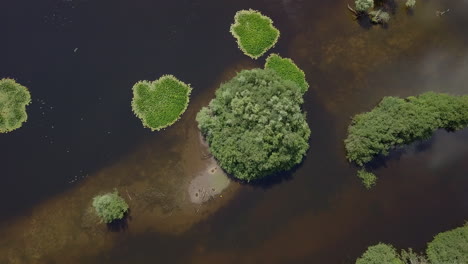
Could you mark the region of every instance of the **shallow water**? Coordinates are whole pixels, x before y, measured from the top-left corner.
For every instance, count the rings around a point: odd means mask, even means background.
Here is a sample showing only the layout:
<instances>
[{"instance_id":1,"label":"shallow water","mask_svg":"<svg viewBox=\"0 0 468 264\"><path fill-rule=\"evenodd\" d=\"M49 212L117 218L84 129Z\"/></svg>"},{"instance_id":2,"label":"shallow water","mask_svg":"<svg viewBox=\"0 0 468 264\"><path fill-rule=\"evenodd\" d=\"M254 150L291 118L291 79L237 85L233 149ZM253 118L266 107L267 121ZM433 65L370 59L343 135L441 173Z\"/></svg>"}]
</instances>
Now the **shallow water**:
<instances>
[{"instance_id":1,"label":"shallow water","mask_svg":"<svg viewBox=\"0 0 468 264\"><path fill-rule=\"evenodd\" d=\"M380 241L392 243L399 248L412 247L421 251L436 233L461 225L468 219L468 197L466 192L468 167L468 130L453 133L439 132L428 142L407 147L404 153L396 152L375 170L380 179L375 189L366 192L355 175L356 169L346 162L342 143L351 115L371 109L384 95L408 96L431 90L459 94L468 93L468 32L466 28L468 5L467 1L419 1L414 14L406 14L400 4L388 27L363 27L352 20L344 0L324 1L285 0L279 1L194 1L182 0L160 3L154 1L18 0L4 4L7 12L0 20L5 38L0 43L0 75L14 78L31 89L33 104L28 107L29 121L14 133L0 135L2 166L2 191L0 195L0 263L261 263L352 263L367 246ZM200 143L194 119L197 111L209 102L220 82L227 80L242 69L263 66L263 60L253 61L241 54L228 30L234 13L241 8L257 8L271 17L281 32L280 40L272 51L294 59L305 72L311 87L304 100L312 132L308 156L299 168L279 179L253 186L232 182L221 195L201 205L190 202L188 190L191 180L205 170L206 163L202 158L206 152ZM152 80L167 72L194 86L190 107L179 122L162 132L152 133L143 127L130 110L131 86L140 79ZM116 187L132 206L131 219L114 232L100 225L90 212L90 200L97 193L109 191ZM435 10L452 9L442 17L435 16Z\"/></svg>"}]
</instances>

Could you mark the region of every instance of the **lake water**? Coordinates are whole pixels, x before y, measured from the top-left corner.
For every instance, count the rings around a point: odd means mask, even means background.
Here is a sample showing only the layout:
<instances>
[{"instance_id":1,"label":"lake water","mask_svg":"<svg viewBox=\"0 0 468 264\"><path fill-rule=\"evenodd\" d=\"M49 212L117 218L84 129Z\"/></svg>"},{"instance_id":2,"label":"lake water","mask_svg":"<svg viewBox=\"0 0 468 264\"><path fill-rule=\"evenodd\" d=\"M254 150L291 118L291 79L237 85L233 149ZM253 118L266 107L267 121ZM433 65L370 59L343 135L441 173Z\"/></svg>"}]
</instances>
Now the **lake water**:
<instances>
[{"instance_id":1,"label":"lake water","mask_svg":"<svg viewBox=\"0 0 468 264\"><path fill-rule=\"evenodd\" d=\"M352 19L344 0L315 1L295 0L188 1L114 0L16 0L2 2L0 54L0 77L12 77L30 89L34 103L27 107L29 119L20 130L0 135L1 180L0 205L0 263L333 263L352 263L367 247L380 241L394 244L398 248L412 247L420 252L435 234L462 225L468 218L468 129L453 133L439 131L428 141L411 145L381 161L375 171L379 178L377 186L369 192L364 189L355 174L357 170L345 160L343 142L351 115L371 109L384 95L409 96L428 91L468 94L468 2L463 0L419 0L413 13L405 12L402 1L397 1L388 27L360 25ZM293 59L305 72L311 86L305 97L304 107L312 131L309 153L300 167L282 177L254 185L231 182L225 190L206 203L193 203L188 192L191 182L212 166L206 155L206 148L200 140L194 119L197 112L212 99L219 84L230 79L240 70L263 66L264 58L254 61L242 54L229 31L235 11L249 8L256 9L271 17L281 33L278 44L271 51ZM130 106L132 85L139 80L154 80L163 74L173 74L194 87L188 110L176 124L162 132L149 132L133 114ZM132 210L128 221L121 226L109 228L95 220L90 207L92 196L115 189L128 201ZM435 12L448 9L447 13L439 18Z\"/></svg>"}]
</instances>

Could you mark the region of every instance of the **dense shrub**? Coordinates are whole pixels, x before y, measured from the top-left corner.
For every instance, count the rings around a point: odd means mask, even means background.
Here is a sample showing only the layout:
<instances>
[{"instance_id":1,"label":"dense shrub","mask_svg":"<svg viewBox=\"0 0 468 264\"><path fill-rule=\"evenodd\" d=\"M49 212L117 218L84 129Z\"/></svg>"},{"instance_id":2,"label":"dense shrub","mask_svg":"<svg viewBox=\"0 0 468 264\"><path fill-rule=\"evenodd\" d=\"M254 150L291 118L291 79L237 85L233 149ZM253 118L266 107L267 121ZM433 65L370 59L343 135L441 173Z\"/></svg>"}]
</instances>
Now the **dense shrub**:
<instances>
[{"instance_id":1,"label":"dense shrub","mask_svg":"<svg viewBox=\"0 0 468 264\"><path fill-rule=\"evenodd\" d=\"M242 10L237 12L235 16L235 22L230 26L230 31L237 41L239 48L248 56L255 59L261 56L272 47L276 44L280 34L279 30L273 26L273 21L268 17L261 14L259 11L251 10Z\"/></svg>"},{"instance_id":2,"label":"dense shrub","mask_svg":"<svg viewBox=\"0 0 468 264\"><path fill-rule=\"evenodd\" d=\"M282 79L275 71L255 69L253 70L244 70L227 83L222 84L216 92L216 98L211 101L208 107L203 107L197 116L199 128L209 144L211 153L217 158L221 167L237 178L248 181L261 178L279 171L287 170L300 163L308 148L308 139L310 135L310 130L300 106L303 102L302 91L295 83Z\"/></svg>"},{"instance_id":3,"label":"dense shrub","mask_svg":"<svg viewBox=\"0 0 468 264\"><path fill-rule=\"evenodd\" d=\"M380 243L373 246L368 247L368 248L361 257L356 260L356 264L403 264L403 262L394 248L390 245Z\"/></svg>"},{"instance_id":4,"label":"dense shrub","mask_svg":"<svg viewBox=\"0 0 468 264\"><path fill-rule=\"evenodd\" d=\"M150 128L152 131L161 129L171 125L176 122L185 111L188 106L191 90L190 86L180 81L171 75L165 75L153 82L143 81L136 83L133 87L133 93L132 108L135 115L141 119L144 126Z\"/></svg>"},{"instance_id":5,"label":"dense shrub","mask_svg":"<svg viewBox=\"0 0 468 264\"><path fill-rule=\"evenodd\" d=\"M356 10L360 12L367 12L369 10L374 8L374 0L355 0L355 2Z\"/></svg>"},{"instance_id":6,"label":"dense shrub","mask_svg":"<svg viewBox=\"0 0 468 264\"><path fill-rule=\"evenodd\" d=\"M345 140L345 145L348 160L362 166L364 164L372 160L373 157L379 154L387 155L389 150L397 146L407 144L416 140L425 139L431 136L434 131L440 128L444 128L448 130L455 130L465 128L468 124L468 96L452 96L447 94L428 92L416 97L409 97L405 99L393 97L385 97L379 104L379 105L369 112L356 115L348 129L348 136Z\"/></svg>"},{"instance_id":7,"label":"dense shrub","mask_svg":"<svg viewBox=\"0 0 468 264\"><path fill-rule=\"evenodd\" d=\"M431 263L435 264L444 263L468 263L468 227L466 224L465 226L441 233L435 236L434 240L428 243L428 247L426 252L429 259Z\"/></svg>"},{"instance_id":8,"label":"dense shrub","mask_svg":"<svg viewBox=\"0 0 468 264\"><path fill-rule=\"evenodd\" d=\"M23 123L27 120L26 105L30 104L31 100L30 94L27 88L15 82L15 80L6 78L0 80L0 133L4 133L12 131L21 127Z\"/></svg>"},{"instance_id":9,"label":"dense shrub","mask_svg":"<svg viewBox=\"0 0 468 264\"><path fill-rule=\"evenodd\" d=\"M292 81L298 85L301 89L304 94L310 86L305 79L305 74L291 59L287 58L283 58L276 54L271 54L267 59L265 64L265 68L273 70L281 77L286 80Z\"/></svg>"},{"instance_id":10,"label":"dense shrub","mask_svg":"<svg viewBox=\"0 0 468 264\"><path fill-rule=\"evenodd\" d=\"M416 2L416 0L407 0L405 4L407 8L413 8L415 6Z\"/></svg>"},{"instance_id":11,"label":"dense shrub","mask_svg":"<svg viewBox=\"0 0 468 264\"><path fill-rule=\"evenodd\" d=\"M125 215L129 208L129 207L125 200L118 195L117 190L115 192L97 196L93 198L92 204L96 211L97 215L101 218L104 223L110 223L116 220L122 219Z\"/></svg>"},{"instance_id":12,"label":"dense shrub","mask_svg":"<svg viewBox=\"0 0 468 264\"><path fill-rule=\"evenodd\" d=\"M377 178L375 174L372 173L365 170L366 169L360 169L357 174L360 179L361 179L364 186L368 189L372 188L376 183L377 182Z\"/></svg>"}]
</instances>

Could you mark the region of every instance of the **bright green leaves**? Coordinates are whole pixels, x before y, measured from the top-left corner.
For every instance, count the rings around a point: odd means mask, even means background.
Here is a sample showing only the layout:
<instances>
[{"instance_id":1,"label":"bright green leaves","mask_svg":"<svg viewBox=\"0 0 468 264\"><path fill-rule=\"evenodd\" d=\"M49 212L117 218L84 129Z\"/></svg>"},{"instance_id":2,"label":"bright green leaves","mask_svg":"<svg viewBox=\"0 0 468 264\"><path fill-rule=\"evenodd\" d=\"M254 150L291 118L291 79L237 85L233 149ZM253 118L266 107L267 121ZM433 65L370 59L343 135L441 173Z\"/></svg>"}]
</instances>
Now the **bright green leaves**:
<instances>
[{"instance_id":1,"label":"bright green leaves","mask_svg":"<svg viewBox=\"0 0 468 264\"><path fill-rule=\"evenodd\" d=\"M356 260L356 264L404 264L404 262L400 259L399 255L393 246L386 244L380 243L374 246L370 246L362 256Z\"/></svg>"},{"instance_id":2,"label":"bright green leaves","mask_svg":"<svg viewBox=\"0 0 468 264\"><path fill-rule=\"evenodd\" d=\"M0 82L0 133L4 133L12 131L21 127L23 123L27 120L26 105L30 104L31 100L30 94L27 88L17 83L12 79L1 79Z\"/></svg>"},{"instance_id":3,"label":"bright green leaves","mask_svg":"<svg viewBox=\"0 0 468 264\"><path fill-rule=\"evenodd\" d=\"M237 41L239 47L244 53L246 55L254 59L258 58L275 45L280 35L279 30L273 26L273 21L268 17L261 14L259 11L251 10L242 10L237 12L235 16L235 23L231 25L230 31Z\"/></svg>"},{"instance_id":4,"label":"bright green leaves","mask_svg":"<svg viewBox=\"0 0 468 264\"><path fill-rule=\"evenodd\" d=\"M102 195L97 196L93 198L92 204L95 209L97 214L101 219L104 223L110 223L115 220L119 220L124 217L126 212L128 211L129 207L125 200L118 195L117 191L112 192L114 193L109 193Z\"/></svg>"},{"instance_id":5,"label":"bright green leaves","mask_svg":"<svg viewBox=\"0 0 468 264\"><path fill-rule=\"evenodd\" d=\"M141 119L144 126L149 128L153 131L162 129L175 123L185 111L188 106L190 93L192 88L187 84L180 81L172 75L165 75L153 82L143 81L136 83L133 87L133 93L132 108L135 115Z\"/></svg>"},{"instance_id":6,"label":"bright green leaves","mask_svg":"<svg viewBox=\"0 0 468 264\"><path fill-rule=\"evenodd\" d=\"M305 73L299 68L297 66L291 59L287 58L283 58L276 54L271 54L267 59L265 65L265 69L269 69L273 70L281 77L286 80L292 81L298 85L301 89L303 94L310 87L305 78Z\"/></svg>"},{"instance_id":7,"label":"bright green leaves","mask_svg":"<svg viewBox=\"0 0 468 264\"><path fill-rule=\"evenodd\" d=\"M428 243L428 247L426 251L428 258L431 263L468 263L468 225L441 233L436 236L432 242Z\"/></svg>"}]
</instances>

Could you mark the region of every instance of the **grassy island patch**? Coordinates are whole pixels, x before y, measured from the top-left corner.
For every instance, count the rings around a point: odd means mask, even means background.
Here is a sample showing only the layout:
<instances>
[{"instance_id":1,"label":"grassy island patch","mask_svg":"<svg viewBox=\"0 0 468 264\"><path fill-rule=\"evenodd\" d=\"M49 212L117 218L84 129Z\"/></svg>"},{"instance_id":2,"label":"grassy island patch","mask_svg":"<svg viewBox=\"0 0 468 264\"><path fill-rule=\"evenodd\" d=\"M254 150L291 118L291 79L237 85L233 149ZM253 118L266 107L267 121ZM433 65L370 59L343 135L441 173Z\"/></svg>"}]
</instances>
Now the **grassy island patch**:
<instances>
[{"instance_id":1,"label":"grassy island patch","mask_svg":"<svg viewBox=\"0 0 468 264\"><path fill-rule=\"evenodd\" d=\"M140 81L133 86L133 94L132 107L134 114L142 120L144 126L149 128L153 131L162 129L175 123L185 111L188 106L190 94L192 88L187 84L180 81L172 75L165 75L153 82L145 81Z\"/></svg>"},{"instance_id":2,"label":"grassy island patch","mask_svg":"<svg viewBox=\"0 0 468 264\"><path fill-rule=\"evenodd\" d=\"M369 112L356 115L352 120L351 124L348 129L348 137L344 140L348 160L361 166L370 161L377 155L381 154L387 155L392 148L414 142L414 141L429 138L435 130L443 128L452 131L464 128L468 125L468 96L456 96L440 93L429 92L416 96L412 96L405 99L394 97L384 97L382 101L374 109Z\"/></svg>"},{"instance_id":3,"label":"grassy island patch","mask_svg":"<svg viewBox=\"0 0 468 264\"><path fill-rule=\"evenodd\" d=\"M27 88L17 83L12 79L5 78L0 80L0 133L4 133L12 131L21 127L23 123L27 120L26 105L30 104L31 100L30 94Z\"/></svg>"},{"instance_id":4,"label":"grassy island patch","mask_svg":"<svg viewBox=\"0 0 468 264\"><path fill-rule=\"evenodd\" d=\"M248 56L255 59L261 56L267 51L275 45L280 35L279 30L273 26L273 21L268 17L263 15L257 11L249 9L250 10L242 10L237 12L235 16L235 23L231 25L230 31L237 41L239 48Z\"/></svg>"},{"instance_id":5,"label":"grassy island patch","mask_svg":"<svg viewBox=\"0 0 468 264\"><path fill-rule=\"evenodd\" d=\"M129 208L128 204L127 204L123 198L118 195L117 191L114 192L101 195L99 195L93 198L92 204L95 209L97 214L101 219L104 223L110 223L116 220L122 220Z\"/></svg>"},{"instance_id":6,"label":"grassy island patch","mask_svg":"<svg viewBox=\"0 0 468 264\"><path fill-rule=\"evenodd\" d=\"M271 174L290 169L295 165L301 162L309 146L308 141L310 134L310 130L301 107L303 101L301 88L292 82L285 80L275 72L271 70L254 69L241 71L236 77L226 83L222 84L216 92L216 98L212 100L208 106L201 109L197 116L198 126L209 144L210 151L218 161L221 167L236 178L247 181L259 179Z\"/></svg>"},{"instance_id":7,"label":"grassy island patch","mask_svg":"<svg viewBox=\"0 0 468 264\"><path fill-rule=\"evenodd\" d=\"M305 74L291 59L287 58L283 58L276 54L271 54L267 59L265 64L265 68L273 70L281 77L286 80L292 81L298 85L301 89L304 94L310 86L305 79Z\"/></svg>"}]
</instances>

